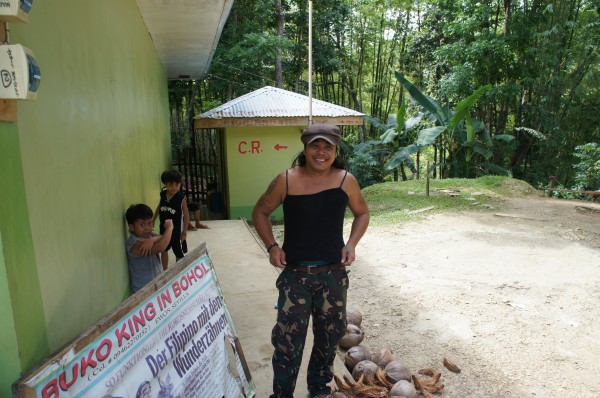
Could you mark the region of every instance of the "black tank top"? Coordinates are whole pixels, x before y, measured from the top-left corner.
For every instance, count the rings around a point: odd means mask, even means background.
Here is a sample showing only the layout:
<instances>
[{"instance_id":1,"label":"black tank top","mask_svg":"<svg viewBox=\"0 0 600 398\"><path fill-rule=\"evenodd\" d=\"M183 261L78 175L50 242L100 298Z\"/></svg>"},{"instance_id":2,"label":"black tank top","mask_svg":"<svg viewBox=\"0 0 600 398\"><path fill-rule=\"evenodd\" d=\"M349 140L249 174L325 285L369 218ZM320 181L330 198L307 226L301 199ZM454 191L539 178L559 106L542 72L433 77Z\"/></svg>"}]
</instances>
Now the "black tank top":
<instances>
[{"instance_id":1,"label":"black tank top","mask_svg":"<svg viewBox=\"0 0 600 398\"><path fill-rule=\"evenodd\" d=\"M168 219L173 220L173 236L179 236L181 229L183 216L182 203L185 197L181 191L179 191L169 199L167 199L167 190L163 189L160 194L159 210L160 230L160 234L164 234L164 221Z\"/></svg>"},{"instance_id":2,"label":"black tank top","mask_svg":"<svg viewBox=\"0 0 600 398\"><path fill-rule=\"evenodd\" d=\"M348 203L348 195L341 187L347 175L347 171L342 180L339 187L328 189L314 194L300 195L291 195L287 193L287 170L286 172L286 196L283 201L284 223L284 242L282 247L286 254L286 261L291 264L316 261L330 263L339 263L341 259L341 250L344 246L343 231L344 214Z\"/></svg>"}]
</instances>

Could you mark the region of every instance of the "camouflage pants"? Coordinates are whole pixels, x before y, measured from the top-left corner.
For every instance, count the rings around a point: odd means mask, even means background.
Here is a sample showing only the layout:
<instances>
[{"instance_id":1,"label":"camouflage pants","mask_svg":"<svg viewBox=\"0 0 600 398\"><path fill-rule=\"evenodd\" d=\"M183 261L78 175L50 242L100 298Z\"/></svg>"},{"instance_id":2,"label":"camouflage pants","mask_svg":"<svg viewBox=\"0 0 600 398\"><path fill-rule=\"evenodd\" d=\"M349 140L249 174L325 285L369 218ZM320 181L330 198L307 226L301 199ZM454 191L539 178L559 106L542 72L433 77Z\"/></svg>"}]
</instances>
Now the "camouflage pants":
<instances>
[{"instance_id":1,"label":"camouflage pants","mask_svg":"<svg viewBox=\"0 0 600 398\"><path fill-rule=\"evenodd\" d=\"M349 283L347 271L342 269L316 274L310 274L285 268L277 279L276 285L279 290L277 322L272 331L271 341L275 349L272 359L274 373L272 398L292 398L302 358L310 316L312 315L312 323L314 342L308 367L307 377L308 389L312 396L331 393L327 385L333 378L333 363L336 353L336 346L346 329L346 300Z\"/></svg>"}]
</instances>

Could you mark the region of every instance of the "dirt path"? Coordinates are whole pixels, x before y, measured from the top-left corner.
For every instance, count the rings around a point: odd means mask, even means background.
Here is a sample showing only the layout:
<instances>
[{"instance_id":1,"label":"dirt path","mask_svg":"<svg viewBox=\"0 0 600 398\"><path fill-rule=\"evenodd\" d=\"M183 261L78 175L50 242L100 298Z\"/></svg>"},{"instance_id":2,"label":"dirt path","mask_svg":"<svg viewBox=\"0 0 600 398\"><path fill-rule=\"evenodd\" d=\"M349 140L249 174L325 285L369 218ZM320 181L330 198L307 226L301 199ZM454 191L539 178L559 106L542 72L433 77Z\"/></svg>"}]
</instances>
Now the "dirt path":
<instances>
[{"instance_id":1,"label":"dirt path","mask_svg":"<svg viewBox=\"0 0 600 398\"><path fill-rule=\"evenodd\" d=\"M441 371L445 397L600 397L600 385L596 380L600 365L600 204L539 198L535 199L510 199L489 212L434 215L423 221L398 227L370 227L357 249L357 262L352 266L350 275L349 308L357 308L363 315L364 345L374 351L387 346L416 373L420 368L431 367ZM448 356L463 369L456 375L442 367L443 356Z\"/></svg>"}]
</instances>

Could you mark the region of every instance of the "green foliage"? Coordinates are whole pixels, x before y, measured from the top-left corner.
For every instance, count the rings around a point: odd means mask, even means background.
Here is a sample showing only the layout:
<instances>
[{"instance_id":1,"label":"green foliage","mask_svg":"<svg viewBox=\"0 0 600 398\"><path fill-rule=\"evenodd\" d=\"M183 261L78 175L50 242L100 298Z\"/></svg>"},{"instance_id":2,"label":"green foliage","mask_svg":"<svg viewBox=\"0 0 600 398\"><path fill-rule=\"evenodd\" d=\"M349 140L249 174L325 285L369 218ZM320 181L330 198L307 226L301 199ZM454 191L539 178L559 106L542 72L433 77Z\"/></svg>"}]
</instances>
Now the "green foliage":
<instances>
[{"instance_id":1,"label":"green foliage","mask_svg":"<svg viewBox=\"0 0 600 398\"><path fill-rule=\"evenodd\" d=\"M596 1L546 0L521 2L511 1L431 0L418 2L391 0L322 0L314 3L313 26L313 94L316 98L360 111L386 123L383 131L371 122L352 137L352 145L380 139L380 144L370 146L373 151L388 151L387 155L372 157L388 163L383 178L412 160L426 146L434 146L448 155L444 171L451 175L512 174L533 184L547 181L552 174L569 187L577 184L577 172L573 166L576 146L597 141L600 122L600 51L600 26ZM275 57L280 54L284 89L308 94L308 0L282 1L285 21L283 36L278 36L275 3L271 0L236 0L223 31L211 65L194 104L197 114L266 85L275 85ZM456 105L488 84L492 85L450 130L441 128L449 125L452 114L444 104ZM169 92L173 110L181 114L187 111L187 86ZM405 76L415 87L407 92L417 101L406 101L402 80ZM408 127L412 116L420 114L415 102L426 109L415 128ZM362 152L354 163L367 165L372 163ZM398 71L402 78L395 78L391 71ZM421 141L417 139L415 130L421 130ZM184 135L175 141L185 142Z\"/></svg>"},{"instance_id":2,"label":"green foliage","mask_svg":"<svg viewBox=\"0 0 600 398\"><path fill-rule=\"evenodd\" d=\"M470 163L474 152L487 162L491 157L493 143L489 135L481 122L472 119L470 113L478 100L488 91L492 89L492 85L486 85L479 88L456 105L455 109L451 112L443 108L434 100L423 93L400 73L396 72L396 77L415 102L422 107L423 111L434 118L436 126L423 129L419 132L417 143L399 149L385 167L390 168L397 167L397 162L406 162L410 155L417 152L425 146L434 145L440 136L444 135L443 139L447 144L450 156L447 166L452 171L452 175L466 177L475 175L474 168ZM480 134L481 140L476 140L476 133ZM459 154L464 151L464 157Z\"/></svg>"},{"instance_id":3,"label":"green foliage","mask_svg":"<svg viewBox=\"0 0 600 398\"><path fill-rule=\"evenodd\" d=\"M400 146L407 145L412 139L411 131L418 125L421 119L421 115L406 120L406 108L403 100L400 108L395 116L390 115L388 124L384 124L376 118L372 116L366 116L365 119L371 123L378 131L383 132L377 140L371 141L373 147L384 156L380 156L382 165L383 175L385 178L385 173L395 169L402 164L406 164L414 173L416 170L409 156L417 152L418 148L414 145L399 151Z\"/></svg>"},{"instance_id":4,"label":"green foliage","mask_svg":"<svg viewBox=\"0 0 600 398\"><path fill-rule=\"evenodd\" d=\"M576 172L575 177L576 189L591 190L600 190L600 145L596 142L577 146L575 149L574 156L580 161L573 166Z\"/></svg>"},{"instance_id":5,"label":"green foliage","mask_svg":"<svg viewBox=\"0 0 600 398\"><path fill-rule=\"evenodd\" d=\"M370 141L352 146L347 143L344 144L344 151L348 153L348 169L357 180L361 188L363 188L378 183L383 182L385 175L385 171L383 167L384 159L388 152L384 149L379 148L380 141Z\"/></svg>"}]
</instances>

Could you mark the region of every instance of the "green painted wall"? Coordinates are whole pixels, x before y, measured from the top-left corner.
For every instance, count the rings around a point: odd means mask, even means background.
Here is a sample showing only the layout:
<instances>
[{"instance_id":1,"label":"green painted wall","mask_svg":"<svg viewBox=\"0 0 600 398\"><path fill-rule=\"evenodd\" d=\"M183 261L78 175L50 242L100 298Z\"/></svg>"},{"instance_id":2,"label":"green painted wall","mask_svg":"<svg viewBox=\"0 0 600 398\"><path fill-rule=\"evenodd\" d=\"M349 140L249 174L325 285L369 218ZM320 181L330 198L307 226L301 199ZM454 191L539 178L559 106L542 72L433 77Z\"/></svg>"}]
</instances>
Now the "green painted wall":
<instances>
[{"instance_id":1,"label":"green painted wall","mask_svg":"<svg viewBox=\"0 0 600 398\"><path fill-rule=\"evenodd\" d=\"M236 219L242 217L251 220L253 207L258 199L276 175L283 170L290 168L293 160L303 148L300 136L303 127L296 126L294 127L261 127L227 128L225 132L226 144L229 210L230 219ZM272 216L272 220L280 220L284 217L281 207ZM279 150L275 149L277 145L281 146Z\"/></svg>"},{"instance_id":2,"label":"green painted wall","mask_svg":"<svg viewBox=\"0 0 600 398\"><path fill-rule=\"evenodd\" d=\"M3 251L2 240L2 235L0 232L0 317L3 321L3 326L0 330L0 368L0 393L10 391L11 384L19 377L20 370L18 353L16 332L13 323L4 321L13 319L13 314L9 292L8 280L6 276L6 270Z\"/></svg>"},{"instance_id":3,"label":"green painted wall","mask_svg":"<svg viewBox=\"0 0 600 398\"><path fill-rule=\"evenodd\" d=\"M5 280L8 287L4 294L8 296L6 301L2 298L0 306L2 313L2 327L0 327L0 342L13 345L16 339L17 345L0 350L0 367L11 376L16 372L30 368L46 356L49 350L39 282L34 253L28 213L17 124L0 122L0 179L4 188L2 204L0 208L0 233L2 240L3 253L2 257L3 265L0 275L0 279ZM14 362L13 348L18 350L21 356L20 361ZM0 396L4 396L6 391L0 391Z\"/></svg>"},{"instance_id":4,"label":"green painted wall","mask_svg":"<svg viewBox=\"0 0 600 398\"><path fill-rule=\"evenodd\" d=\"M33 51L41 67L42 81L37 101L18 101L18 123L0 123L0 175L5 188L4 199L10 206L0 206L0 220L7 282L9 287L22 371L28 370L48 353L62 346L122 301L129 288L124 243L126 236L124 212L130 203L145 202L154 208L157 204L161 172L170 164L170 139L166 74L134 0L54 0L34 3L28 24L10 23L11 43L20 43ZM10 337L0 331L0 342Z\"/></svg>"}]
</instances>

